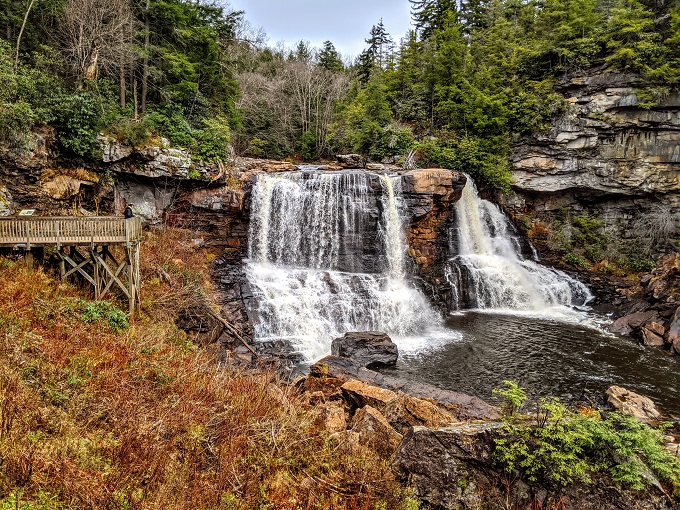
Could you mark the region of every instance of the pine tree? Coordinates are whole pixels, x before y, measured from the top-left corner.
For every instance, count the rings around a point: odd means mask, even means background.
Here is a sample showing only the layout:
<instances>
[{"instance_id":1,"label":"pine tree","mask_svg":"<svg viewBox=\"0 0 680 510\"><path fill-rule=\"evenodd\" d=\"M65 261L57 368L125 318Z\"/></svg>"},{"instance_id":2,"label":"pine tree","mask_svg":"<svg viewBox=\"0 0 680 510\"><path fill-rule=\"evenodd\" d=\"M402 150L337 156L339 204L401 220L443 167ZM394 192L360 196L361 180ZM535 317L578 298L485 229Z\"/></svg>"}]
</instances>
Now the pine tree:
<instances>
[{"instance_id":1,"label":"pine tree","mask_svg":"<svg viewBox=\"0 0 680 510\"><path fill-rule=\"evenodd\" d=\"M331 41L325 41L322 49L318 56L318 65L323 68L330 71L341 71L345 68L339 54Z\"/></svg>"},{"instance_id":2,"label":"pine tree","mask_svg":"<svg viewBox=\"0 0 680 510\"><path fill-rule=\"evenodd\" d=\"M414 24L421 40L428 40L435 32L443 27L449 13L453 13L457 12L457 2L454 0L409 0L411 7L411 13Z\"/></svg>"},{"instance_id":3,"label":"pine tree","mask_svg":"<svg viewBox=\"0 0 680 510\"><path fill-rule=\"evenodd\" d=\"M463 25L465 33L468 34L477 29L483 29L488 27L489 23L488 16L488 12L491 2L490 0L464 0L461 2L460 15L461 21Z\"/></svg>"},{"instance_id":4,"label":"pine tree","mask_svg":"<svg viewBox=\"0 0 680 510\"><path fill-rule=\"evenodd\" d=\"M294 50L289 53L288 60L293 61L308 63L312 60L312 52L308 41L300 40L297 44Z\"/></svg>"},{"instance_id":5,"label":"pine tree","mask_svg":"<svg viewBox=\"0 0 680 510\"><path fill-rule=\"evenodd\" d=\"M358 70L359 78L362 83L367 83L376 69L383 69L392 58L392 52L394 45L390 35L385 29L381 18L379 23L371 28L370 37L364 41L369 45L359 56L357 60L356 66Z\"/></svg>"},{"instance_id":6,"label":"pine tree","mask_svg":"<svg viewBox=\"0 0 680 510\"><path fill-rule=\"evenodd\" d=\"M385 66L391 57L391 53L394 46L394 43L390 35L385 28L381 17L379 21L378 25L374 25L371 30L369 39L364 40L369 44L369 49L376 59L376 64L381 68Z\"/></svg>"}]
</instances>

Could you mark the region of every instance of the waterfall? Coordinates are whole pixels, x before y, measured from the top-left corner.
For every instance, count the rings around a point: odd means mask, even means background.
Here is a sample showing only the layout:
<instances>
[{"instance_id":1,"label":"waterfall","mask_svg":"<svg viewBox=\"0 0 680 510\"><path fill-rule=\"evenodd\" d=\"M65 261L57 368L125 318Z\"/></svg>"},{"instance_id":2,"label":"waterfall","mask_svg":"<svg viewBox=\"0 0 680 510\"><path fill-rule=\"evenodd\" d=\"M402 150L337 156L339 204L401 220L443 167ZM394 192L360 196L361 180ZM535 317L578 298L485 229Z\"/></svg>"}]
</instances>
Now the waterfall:
<instances>
[{"instance_id":1,"label":"waterfall","mask_svg":"<svg viewBox=\"0 0 680 510\"><path fill-rule=\"evenodd\" d=\"M249 240L249 259L246 265L246 275L251 287L255 304L254 339L258 341L286 339L310 361L329 354L331 341L347 331L378 330L397 336L421 331L438 320L423 295L406 281L405 256L406 252L400 178L362 172L321 173L311 172L295 172L283 174L261 174L253 188Z\"/></svg>"},{"instance_id":2,"label":"waterfall","mask_svg":"<svg viewBox=\"0 0 680 510\"><path fill-rule=\"evenodd\" d=\"M454 288L453 309L467 308L506 309L529 311L544 311L551 307L569 305L581 306L587 303L592 297L586 286L562 272L523 258L521 254L521 244L511 224L499 207L488 201L480 199L473 181L469 177L462 196L455 206L457 227L453 232L453 242L456 255L450 260L447 277Z\"/></svg>"}]
</instances>

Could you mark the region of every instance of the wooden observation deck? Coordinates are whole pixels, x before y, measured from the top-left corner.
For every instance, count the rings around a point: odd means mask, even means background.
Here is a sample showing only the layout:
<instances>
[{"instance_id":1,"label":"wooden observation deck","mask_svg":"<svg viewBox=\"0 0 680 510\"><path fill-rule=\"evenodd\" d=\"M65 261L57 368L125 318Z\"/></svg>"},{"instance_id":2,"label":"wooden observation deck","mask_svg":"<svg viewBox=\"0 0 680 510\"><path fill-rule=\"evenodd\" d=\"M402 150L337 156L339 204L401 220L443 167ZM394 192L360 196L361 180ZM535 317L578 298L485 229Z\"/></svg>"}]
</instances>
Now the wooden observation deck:
<instances>
[{"instance_id":1,"label":"wooden observation deck","mask_svg":"<svg viewBox=\"0 0 680 510\"><path fill-rule=\"evenodd\" d=\"M32 261L32 250L36 248L55 247L60 260L60 274L62 279L77 275L93 285L96 300L103 299L114 284L126 295L129 301L129 310L132 317L140 303L139 250L142 237L142 227L140 218L136 217L128 219L120 217L20 217L0 217L0 247L25 250L28 260ZM124 259L119 263L108 248L114 244L124 248Z\"/></svg>"}]
</instances>

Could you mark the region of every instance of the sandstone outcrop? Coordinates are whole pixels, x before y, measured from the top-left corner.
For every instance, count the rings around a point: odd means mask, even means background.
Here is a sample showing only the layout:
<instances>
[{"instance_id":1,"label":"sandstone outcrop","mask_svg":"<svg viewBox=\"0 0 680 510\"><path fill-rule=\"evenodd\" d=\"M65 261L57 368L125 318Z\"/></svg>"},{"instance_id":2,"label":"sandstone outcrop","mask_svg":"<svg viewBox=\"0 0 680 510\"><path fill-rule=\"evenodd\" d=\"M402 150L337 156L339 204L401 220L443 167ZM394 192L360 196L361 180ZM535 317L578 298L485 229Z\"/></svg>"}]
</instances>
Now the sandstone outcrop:
<instances>
[{"instance_id":1,"label":"sandstone outcrop","mask_svg":"<svg viewBox=\"0 0 680 510\"><path fill-rule=\"evenodd\" d=\"M361 366L346 358L327 356L310 367L310 375L304 383L308 391L322 391L328 394L329 399L343 398L341 394L351 394L356 406L370 405L387 410L387 404L402 394L425 400L437 405L442 410L451 415L453 421L461 421L483 419L494 419L500 416L499 410L477 397L462 393L445 390L427 384L410 381L372 371ZM372 387L388 391L373 392L364 397L365 391Z\"/></svg>"},{"instance_id":2,"label":"sandstone outcrop","mask_svg":"<svg viewBox=\"0 0 680 510\"><path fill-rule=\"evenodd\" d=\"M641 85L639 76L603 68L571 73L556 83L555 90L563 95L568 105L567 111L548 130L523 137L515 143L512 159L512 186L516 194L506 199L505 206L512 213L540 221L549 221L565 211L578 214L585 210L596 213L605 222L610 238L633 244L648 244L657 229L661 226L670 233L670 241L680 226L680 101L680 93L674 92L664 97L656 107L649 109L640 107L636 91Z\"/></svg>"},{"instance_id":3,"label":"sandstone outcrop","mask_svg":"<svg viewBox=\"0 0 680 510\"><path fill-rule=\"evenodd\" d=\"M367 447L375 451L382 457L388 458L392 455L399 445L402 439L402 435L395 431L380 412L368 405L356 411L354 416L352 430L359 434L359 444Z\"/></svg>"},{"instance_id":4,"label":"sandstone outcrop","mask_svg":"<svg viewBox=\"0 0 680 510\"><path fill-rule=\"evenodd\" d=\"M642 422L649 424L653 424L660 418L661 414L656 407L651 399L626 389L619 386L610 386L607 390L608 403L618 411L626 415L632 416Z\"/></svg>"}]
</instances>

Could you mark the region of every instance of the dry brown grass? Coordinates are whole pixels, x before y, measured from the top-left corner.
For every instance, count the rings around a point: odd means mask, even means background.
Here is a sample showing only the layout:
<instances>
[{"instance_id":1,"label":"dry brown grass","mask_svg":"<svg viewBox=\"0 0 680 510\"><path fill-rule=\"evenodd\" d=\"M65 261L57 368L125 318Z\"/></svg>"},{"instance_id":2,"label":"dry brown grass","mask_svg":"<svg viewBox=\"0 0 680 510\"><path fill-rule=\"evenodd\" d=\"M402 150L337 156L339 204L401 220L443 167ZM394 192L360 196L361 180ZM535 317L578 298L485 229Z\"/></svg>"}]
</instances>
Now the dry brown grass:
<instances>
[{"instance_id":1,"label":"dry brown grass","mask_svg":"<svg viewBox=\"0 0 680 510\"><path fill-rule=\"evenodd\" d=\"M350 454L333 449L324 433L314 428L301 401L270 372L242 372L220 365L209 353L194 347L174 325L172 314L184 305L176 294L198 292L201 299L211 291L204 273L210 257L190 246L182 247L180 234L173 232L147 244L143 276L146 314L125 332L115 334L105 322L84 323L79 291L39 270L29 272L20 265L0 258L0 508L210 509L303 508L351 509L400 508L404 494L386 463L365 449ZM154 264L164 265L173 282L168 282L151 269Z\"/></svg>"}]
</instances>

